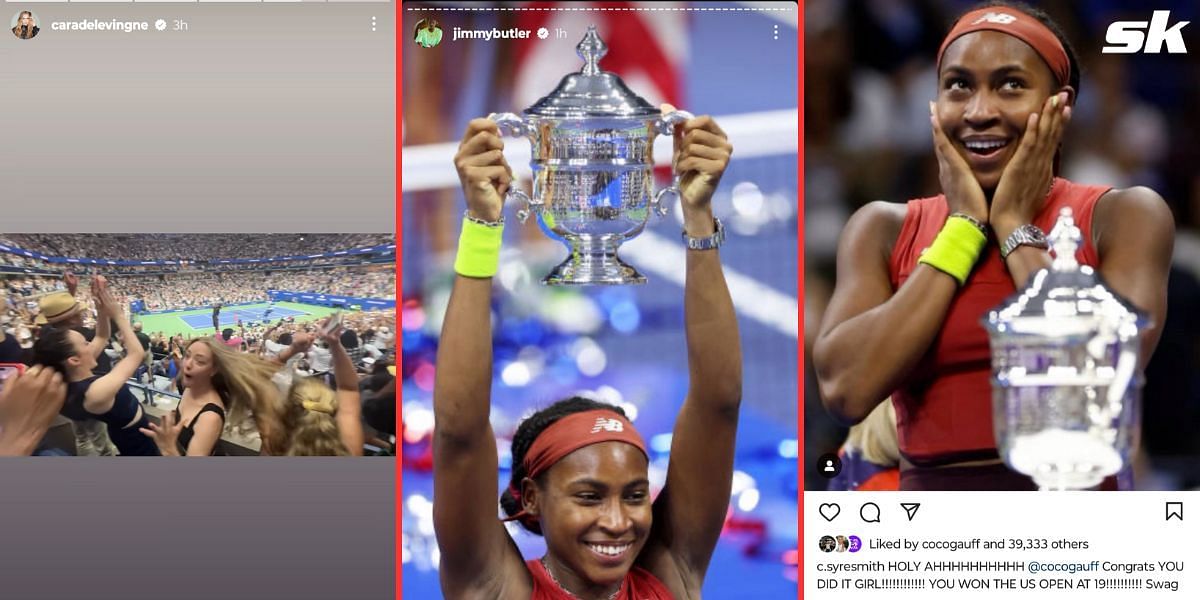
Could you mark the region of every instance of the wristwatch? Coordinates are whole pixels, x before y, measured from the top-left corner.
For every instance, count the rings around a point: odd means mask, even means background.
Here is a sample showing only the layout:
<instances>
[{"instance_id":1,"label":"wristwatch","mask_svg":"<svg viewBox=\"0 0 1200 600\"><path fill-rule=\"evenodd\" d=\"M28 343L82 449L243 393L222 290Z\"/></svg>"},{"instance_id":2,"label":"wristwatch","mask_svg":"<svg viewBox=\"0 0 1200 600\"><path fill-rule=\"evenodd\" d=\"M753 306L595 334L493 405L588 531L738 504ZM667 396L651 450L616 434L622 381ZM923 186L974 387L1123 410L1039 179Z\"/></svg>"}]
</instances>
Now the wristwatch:
<instances>
[{"instance_id":1,"label":"wristwatch","mask_svg":"<svg viewBox=\"0 0 1200 600\"><path fill-rule=\"evenodd\" d=\"M1002 260L1007 258L1010 253L1020 246L1030 246L1044 250L1049 250L1049 243L1043 231L1034 225L1030 224L1025 224L1015 229L1008 237L1001 246L1000 253Z\"/></svg>"},{"instance_id":2,"label":"wristwatch","mask_svg":"<svg viewBox=\"0 0 1200 600\"><path fill-rule=\"evenodd\" d=\"M725 241L725 231L722 223L719 219L714 217L714 226L715 230L713 234L709 236L697 238L688 236L686 231L682 232L682 237L689 250L707 250L719 248Z\"/></svg>"}]
</instances>

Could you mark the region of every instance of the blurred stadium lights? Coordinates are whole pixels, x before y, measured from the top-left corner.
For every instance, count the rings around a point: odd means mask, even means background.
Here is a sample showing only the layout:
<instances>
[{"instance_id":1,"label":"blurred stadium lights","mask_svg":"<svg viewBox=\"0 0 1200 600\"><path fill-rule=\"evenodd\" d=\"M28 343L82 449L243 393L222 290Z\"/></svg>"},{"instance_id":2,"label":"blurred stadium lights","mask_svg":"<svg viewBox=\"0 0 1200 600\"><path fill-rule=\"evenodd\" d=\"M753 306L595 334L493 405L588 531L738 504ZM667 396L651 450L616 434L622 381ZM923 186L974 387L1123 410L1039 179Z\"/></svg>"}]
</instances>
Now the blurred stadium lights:
<instances>
[{"instance_id":1,"label":"blurred stadium lights","mask_svg":"<svg viewBox=\"0 0 1200 600\"><path fill-rule=\"evenodd\" d=\"M735 496L748 489L756 487L755 479L747 473L739 470L735 470L732 477L731 486L731 496Z\"/></svg>"},{"instance_id":2,"label":"blurred stadium lights","mask_svg":"<svg viewBox=\"0 0 1200 600\"><path fill-rule=\"evenodd\" d=\"M776 290L726 265L723 270L737 311L779 332L794 338L798 337L798 303L796 298ZM648 229L631 241L622 246L625 257L648 274L657 276L683 286L685 271L678 266L686 263L686 250L675 240L670 240Z\"/></svg>"},{"instance_id":3,"label":"blurred stadium lights","mask_svg":"<svg viewBox=\"0 0 1200 600\"><path fill-rule=\"evenodd\" d=\"M523 387L529 384L533 377L527 364L521 361L514 361L503 368L501 374L501 378L505 385L512 387Z\"/></svg>"},{"instance_id":4,"label":"blurred stadium lights","mask_svg":"<svg viewBox=\"0 0 1200 600\"><path fill-rule=\"evenodd\" d=\"M434 413L423 401L404 402L402 411L404 427L404 440L409 443L417 443L432 433L434 422Z\"/></svg>"},{"instance_id":5,"label":"blurred stadium lights","mask_svg":"<svg viewBox=\"0 0 1200 600\"><path fill-rule=\"evenodd\" d=\"M434 386L436 373L436 368L432 363L428 362L422 361L414 372L412 380L416 386L423 391L428 392L432 392Z\"/></svg>"},{"instance_id":6,"label":"blurred stadium lights","mask_svg":"<svg viewBox=\"0 0 1200 600\"><path fill-rule=\"evenodd\" d=\"M595 394L600 401L616 406L625 406L624 397L620 391L613 387L608 385L603 385L595 390ZM631 421L636 420L632 417L629 417Z\"/></svg>"},{"instance_id":7,"label":"blurred stadium lights","mask_svg":"<svg viewBox=\"0 0 1200 600\"><path fill-rule=\"evenodd\" d=\"M640 311L635 303L629 299L618 303L609 310L609 321L612 327L619 332L628 334L634 332L639 327L641 319Z\"/></svg>"},{"instance_id":8,"label":"blurred stadium lights","mask_svg":"<svg viewBox=\"0 0 1200 600\"><path fill-rule=\"evenodd\" d=\"M574 358L579 372L585 376L592 377L600 375L605 369L607 365L607 357L604 351L595 341L588 337L581 337L571 345L571 354Z\"/></svg>"},{"instance_id":9,"label":"blurred stadium lights","mask_svg":"<svg viewBox=\"0 0 1200 600\"><path fill-rule=\"evenodd\" d=\"M760 499L760 494L759 490L755 488L744 490L738 497L737 502L738 509L744 512L751 512L757 507Z\"/></svg>"}]
</instances>

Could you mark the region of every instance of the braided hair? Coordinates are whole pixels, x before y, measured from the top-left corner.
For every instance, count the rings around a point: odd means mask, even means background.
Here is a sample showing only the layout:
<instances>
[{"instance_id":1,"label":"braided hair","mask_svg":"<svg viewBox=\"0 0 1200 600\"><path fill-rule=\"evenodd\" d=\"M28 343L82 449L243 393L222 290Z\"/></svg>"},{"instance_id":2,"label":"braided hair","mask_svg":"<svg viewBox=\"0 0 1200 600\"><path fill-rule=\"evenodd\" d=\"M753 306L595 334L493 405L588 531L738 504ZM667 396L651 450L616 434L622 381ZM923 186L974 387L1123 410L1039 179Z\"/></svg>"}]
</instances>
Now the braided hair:
<instances>
[{"instance_id":1,"label":"braided hair","mask_svg":"<svg viewBox=\"0 0 1200 600\"><path fill-rule=\"evenodd\" d=\"M523 479L527 476L524 462L525 456L536 439L544 430L557 421L572 414L593 410L608 410L626 416L624 410L616 406L587 398L575 396L557 402L529 416L520 423L511 443L512 467L510 483L500 498L500 504L506 515L512 517L520 513L523 507L518 495L513 495L513 490L520 490ZM542 534L540 523L536 519L520 518L520 523L527 530L538 535ZM543 473L539 478L538 484L542 483Z\"/></svg>"}]
</instances>

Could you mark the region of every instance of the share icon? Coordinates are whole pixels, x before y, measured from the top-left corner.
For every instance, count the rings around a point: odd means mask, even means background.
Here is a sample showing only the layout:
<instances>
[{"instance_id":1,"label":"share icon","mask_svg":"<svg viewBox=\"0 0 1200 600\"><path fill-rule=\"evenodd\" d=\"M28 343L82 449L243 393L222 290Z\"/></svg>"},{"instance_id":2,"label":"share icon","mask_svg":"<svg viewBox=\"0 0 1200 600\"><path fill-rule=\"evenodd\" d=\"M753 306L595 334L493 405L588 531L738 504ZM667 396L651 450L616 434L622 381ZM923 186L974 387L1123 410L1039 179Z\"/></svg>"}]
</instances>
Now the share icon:
<instances>
[{"instance_id":1,"label":"share icon","mask_svg":"<svg viewBox=\"0 0 1200 600\"><path fill-rule=\"evenodd\" d=\"M908 519L911 523L917 511L921 505L920 503L901 503L902 508L907 512Z\"/></svg>"}]
</instances>

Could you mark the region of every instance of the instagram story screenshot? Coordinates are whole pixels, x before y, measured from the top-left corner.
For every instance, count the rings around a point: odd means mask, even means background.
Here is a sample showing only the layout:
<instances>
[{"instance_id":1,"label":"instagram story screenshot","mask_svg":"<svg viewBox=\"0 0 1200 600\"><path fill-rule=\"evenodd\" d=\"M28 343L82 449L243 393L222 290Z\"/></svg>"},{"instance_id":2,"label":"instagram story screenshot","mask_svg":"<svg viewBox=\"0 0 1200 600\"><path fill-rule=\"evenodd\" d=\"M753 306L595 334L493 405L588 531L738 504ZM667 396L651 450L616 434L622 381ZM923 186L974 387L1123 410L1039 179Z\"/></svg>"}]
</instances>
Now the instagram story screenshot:
<instances>
[{"instance_id":1,"label":"instagram story screenshot","mask_svg":"<svg viewBox=\"0 0 1200 600\"><path fill-rule=\"evenodd\" d=\"M797 560L799 343L798 3L787 2L608 2L430 3L404 3L396 35L402 58L401 243L402 432L401 569L405 598L795 598L800 586Z\"/></svg>"},{"instance_id":2,"label":"instagram story screenshot","mask_svg":"<svg viewBox=\"0 0 1200 600\"><path fill-rule=\"evenodd\" d=\"M1192 558L1200 473L1200 183L1195 168L1200 149L1195 107L1200 100L1200 13L1192 2L816 1L804 3L804 251L803 532L801 542L805 594L817 598L1192 597L1200 588Z\"/></svg>"},{"instance_id":3,"label":"instagram story screenshot","mask_svg":"<svg viewBox=\"0 0 1200 600\"><path fill-rule=\"evenodd\" d=\"M0 36L0 106L7 117L0 161L0 403L0 598L118 600L207 598L388 599L396 595L396 179L396 4L391 2L199 2L5 2L6 33Z\"/></svg>"}]
</instances>

